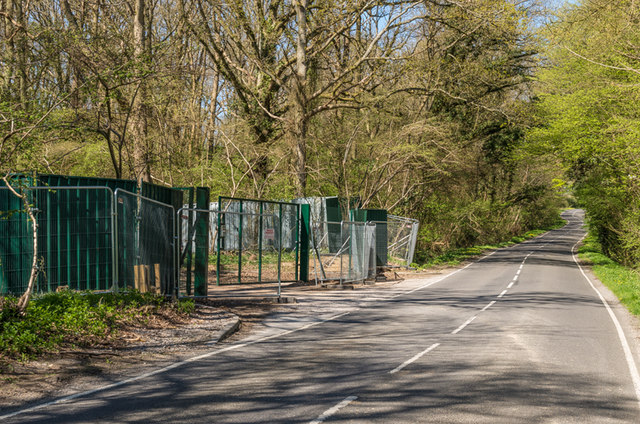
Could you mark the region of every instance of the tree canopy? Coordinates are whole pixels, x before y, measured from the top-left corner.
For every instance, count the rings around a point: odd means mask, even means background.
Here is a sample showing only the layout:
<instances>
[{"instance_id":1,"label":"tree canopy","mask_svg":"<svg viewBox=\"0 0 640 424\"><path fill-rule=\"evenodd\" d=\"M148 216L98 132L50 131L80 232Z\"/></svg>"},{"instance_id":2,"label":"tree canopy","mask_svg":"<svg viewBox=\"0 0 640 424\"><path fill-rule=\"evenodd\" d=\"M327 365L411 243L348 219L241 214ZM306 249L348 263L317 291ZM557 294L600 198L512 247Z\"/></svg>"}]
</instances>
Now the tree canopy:
<instances>
[{"instance_id":1,"label":"tree canopy","mask_svg":"<svg viewBox=\"0 0 640 424\"><path fill-rule=\"evenodd\" d=\"M552 222L560 200L557 184L562 168L579 168L556 149L571 151L571 143L559 140L571 132L560 127L572 110L552 99L555 95L567 105L573 82L593 91L599 88L561 70L567 66L578 66L585 75L619 77L621 86L599 92L610 100L614 90L621 98L632 94L635 63L630 56L625 63L587 54L579 48L595 47L597 26L555 20L546 34L537 34L542 11L536 1L486 0L358 1L318 0L179 0L84 0L34 1L0 0L0 132L0 164L3 175L19 170L132 178L170 185L206 185L215 194L280 199L302 196L339 196L344 199L359 198L363 207L380 207L422 220L420 243L423 258L449 248L494 241ZM582 132L596 140L596 131L615 133L613 123L605 131L602 115L576 112L576 119L598 126ZM634 28L620 28L604 42L624 48ZM620 102L616 117L620 129L634 111ZM558 47L564 33L572 44L543 51L544 44L552 40ZM600 25L619 18L611 6ZM607 101L591 102L586 91L581 104L594 107ZM566 34L579 30L584 40ZM586 60L568 50L585 53ZM591 62L607 62L609 69ZM586 162L594 158L584 151Z\"/></svg>"},{"instance_id":2,"label":"tree canopy","mask_svg":"<svg viewBox=\"0 0 640 424\"><path fill-rule=\"evenodd\" d=\"M613 3L602 0L586 0L561 12L543 35L549 41L545 65L539 74L539 83L536 90L539 126L530 133L531 142L562 159L566 181L574 186L577 195L588 213L591 227L597 234L607 254L624 263L637 265L640 260L640 187L638 178L640 169L640 112L637 106L640 93L640 6L634 1L621 1Z\"/></svg>"}]
</instances>

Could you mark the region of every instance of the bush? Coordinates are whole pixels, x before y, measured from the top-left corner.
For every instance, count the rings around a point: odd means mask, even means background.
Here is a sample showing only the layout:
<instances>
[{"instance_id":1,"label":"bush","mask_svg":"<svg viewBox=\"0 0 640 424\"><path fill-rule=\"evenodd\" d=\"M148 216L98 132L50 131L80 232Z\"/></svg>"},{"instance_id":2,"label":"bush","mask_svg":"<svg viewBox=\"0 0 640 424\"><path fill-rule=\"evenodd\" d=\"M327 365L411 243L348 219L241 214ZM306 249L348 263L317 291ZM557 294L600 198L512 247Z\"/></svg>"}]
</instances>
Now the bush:
<instances>
[{"instance_id":1,"label":"bush","mask_svg":"<svg viewBox=\"0 0 640 424\"><path fill-rule=\"evenodd\" d=\"M165 297L148 293L140 293L136 291L121 293L100 293L65 291L58 293L51 293L35 297L31 301L24 315L19 314L17 308L17 298L11 297L0 298L0 354L12 358L31 358L44 352L54 351L63 346L91 346L100 344L115 336L119 328L129 325L135 325L147 320L151 313L159 308L171 307L181 314L190 314L195 308L193 300L182 300L175 305L170 303Z\"/></svg>"}]
</instances>

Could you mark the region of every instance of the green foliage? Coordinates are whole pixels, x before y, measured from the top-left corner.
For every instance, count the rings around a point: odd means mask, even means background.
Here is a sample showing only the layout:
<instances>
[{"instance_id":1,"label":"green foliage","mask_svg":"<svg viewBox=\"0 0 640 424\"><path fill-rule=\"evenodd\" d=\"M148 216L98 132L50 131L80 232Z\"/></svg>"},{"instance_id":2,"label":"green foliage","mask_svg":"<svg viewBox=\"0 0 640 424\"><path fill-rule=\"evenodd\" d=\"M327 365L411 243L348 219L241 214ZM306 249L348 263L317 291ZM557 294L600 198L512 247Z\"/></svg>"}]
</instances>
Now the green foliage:
<instances>
[{"instance_id":1,"label":"green foliage","mask_svg":"<svg viewBox=\"0 0 640 424\"><path fill-rule=\"evenodd\" d=\"M529 131L529 138L541 148L545 148L561 159L567 175L581 206L586 209L590 228L602 247L603 252L615 260L628 265L640 265L640 245L637 241L640 230L639 212L640 208L640 145L637 141L640 134L640 112L636 106L640 93L640 60L635 52L640 41L640 25L637 19L638 5L627 1L612 3L602 0L589 0L569 8L544 34L551 41L548 53L550 66L539 73L540 83L537 87L539 126Z\"/></svg>"},{"instance_id":2,"label":"green foliage","mask_svg":"<svg viewBox=\"0 0 640 424\"><path fill-rule=\"evenodd\" d=\"M163 308L173 308L181 314L190 314L194 309L193 300L185 299L174 305L165 297L148 293L140 293L136 291L123 293L100 293L64 291L59 293L49 293L32 299L24 315L19 314L17 308L17 299L12 297L0 298L0 354L12 358L28 359L42 353L54 351L64 346L93 346L115 337L120 328L139 324L145 321L153 311Z\"/></svg>"},{"instance_id":3,"label":"green foliage","mask_svg":"<svg viewBox=\"0 0 640 424\"><path fill-rule=\"evenodd\" d=\"M531 230L519 235L508 237L494 243L488 244L476 245L468 247L451 249L447 250L441 254L426 258L422 264L414 263L412 267L420 269L424 269L439 265L455 266L466 260L478 257L490 250L506 247L537 237L552 229L560 228L567 223L556 214L556 220L551 224L540 229Z\"/></svg>"},{"instance_id":4,"label":"green foliage","mask_svg":"<svg viewBox=\"0 0 640 424\"><path fill-rule=\"evenodd\" d=\"M580 259L590 264L594 273L598 279L612 291L629 310L633 315L640 316L640 275L637 270L626 267L614 261L604 254L601 246L596 235L590 234L585 240L583 245L578 250Z\"/></svg>"}]
</instances>

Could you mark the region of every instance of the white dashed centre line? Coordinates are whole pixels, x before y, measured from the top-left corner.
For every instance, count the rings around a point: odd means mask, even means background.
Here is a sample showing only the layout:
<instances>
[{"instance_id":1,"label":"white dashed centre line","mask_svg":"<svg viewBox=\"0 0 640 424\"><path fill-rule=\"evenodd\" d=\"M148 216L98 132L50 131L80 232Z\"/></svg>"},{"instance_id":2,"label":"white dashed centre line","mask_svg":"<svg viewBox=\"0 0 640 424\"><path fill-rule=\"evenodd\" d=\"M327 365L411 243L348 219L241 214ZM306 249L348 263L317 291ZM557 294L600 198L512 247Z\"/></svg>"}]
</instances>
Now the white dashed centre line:
<instances>
[{"instance_id":1,"label":"white dashed centre line","mask_svg":"<svg viewBox=\"0 0 640 424\"><path fill-rule=\"evenodd\" d=\"M496 303L495 299L494 301L492 301L482 309L482 311L486 311L488 309Z\"/></svg>"},{"instance_id":2,"label":"white dashed centre line","mask_svg":"<svg viewBox=\"0 0 640 424\"><path fill-rule=\"evenodd\" d=\"M456 334L462 330L477 318L477 314L469 319L463 324L451 333L452 334Z\"/></svg>"},{"instance_id":3,"label":"white dashed centre line","mask_svg":"<svg viewBox=\"0 0 640 424\"><path fill-rule=\"evenodd\" d=\"M389 374L393 374L401 370L408 365L414 362L426 354L440 346L440 343L435 343L425 350L419 353L399 366L389 372Z\"/></svg>"},{"instance_id":4,"label":"white dashed centre line","mask_svg":"<svg viewBox=\"0 0 640 424\"><path fill-rule=\"evenodd\" d=\"M347 406L352 402L357 399L357 396L349 396L333 407L329 409L322 414L315 420L312 421L308 424L318 424L323 423L327 419L336 413L341 409Z\"/></svg>"}]
</instances>

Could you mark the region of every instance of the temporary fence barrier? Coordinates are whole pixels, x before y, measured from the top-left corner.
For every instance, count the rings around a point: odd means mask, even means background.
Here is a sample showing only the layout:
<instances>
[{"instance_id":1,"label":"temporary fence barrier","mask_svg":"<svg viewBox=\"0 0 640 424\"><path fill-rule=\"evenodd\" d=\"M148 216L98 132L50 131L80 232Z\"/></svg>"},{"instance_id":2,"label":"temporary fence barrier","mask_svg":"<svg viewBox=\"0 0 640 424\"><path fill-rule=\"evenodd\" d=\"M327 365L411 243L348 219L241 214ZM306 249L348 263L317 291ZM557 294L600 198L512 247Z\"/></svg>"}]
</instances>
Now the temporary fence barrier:
<instances>
[{"instance_id":1,"label":"temporary fence barrier","mask_svg":"<svg viewBox=\"0 0 640 424\"><path fill-rule=\"evenodd\" d=\"M116 265L114 260L115 242L113 235L114 221L113 193L109 187L55 186L20 187L19 182L14 189L22 195L26 195L37 222L37 266L39 270L34 292L54 291L60 287L78 290L109 290L115 282ZM27 288L33 261L33 228L21 199L13 194L8 187L0 187L0 294L22 294Z\"/></svg>"},{"instance_id":2,"label":"temporary fence barrier","mask_svg":"<svg viewBox=\"0 0 640 424\"><path fill-rule=\"evenodd\" d=\"M117 232L116 230L118 282L119 287L135 288L143 292L154 292L168 294L175 294L177 277L175 238L176 233L175 212L173 206L123 190L117 189L114 194L116 201Z\"/></svg>"},{"instance_id":3,"label":"temporary fence barrier","mask_svg":"<svg viewBox=\"0 0 640 424\"><path fill-rule=\"evenodd\" d=\"M386 241L386 263L382 265L390 268L397 267L410 267L414 256L418 233L419 225L419 221L415 219L392 215L388 215L386 221L372 221L380 226L384 225L386 229L387 240Z\"/></svg>"},{"instance_id":4,"label":"temporary fence barrier","mask_svg":"<svg viewBox=\"0 0 640 424\"><path fill-rule=\"evenodd\" d=\"M300 205L294 203L224 197L219 197L217 211L224 212L236 212L235 218L227 220L225 214L215 214L215 225L210 226L213 246L212 252L235 252L233 258L237 261L238 277L237 283L252 282L275 281L275 275L268 270L268 254L259 254L260 250L274 243L282 247L282 253L283 260L278 275L283 282L296 282L299 277ZM243 273L243 257L258 261L257 268L252 274ZM274 216L278 218L276 227L271 227L263 219L267 216ZM252 253L245 250L249 247L257 250ZM222 229L215 235L217 227ZM254 240L255 245L247 241ZM221 261L224 256L218 255ZM214 217L209 218L214 222Z\"/></svg>"},{"instance_id":5,"label":"temporary fence barrier","mask_svg":"<svg viewBox=\"0 0 640 424\"><path fill-rule=\"evenodd\" d=\"M376 225L372 223L343 221L339 222L322 222L316 221L312 223L311 236L314 275L317 282L337 282L341 284L353 282L364 281L369 278L375 276L375 265ZM334 242L331 238L335 233L336 226L340 228L340 241L338 251L332 246Z\"/></svg>"},{"instance_id":6,"label":"temporary fence barrier","mask_svg":"<svg viewBox=\"0 0 640 424\"><path fill-rule=\"evenodd\" d=\"M279 233L282 227L278 216L270 213L257 214L248 212L222 211L182 207L178 212L178 217L182 224L180 263L183 264L190 244L194 243L197 235L198 219L207 220L215 223L211 235L215 241L215 249L209 257L209 267L214 273L214 280L216 285L233 284L247 282L270 283L277 283L279 296L282 279L282 251ZM195 292L190 285L188 275L189 269L181 266L180 293L191 295ZM247 223L258 222L260 231L246 231ZM234 240L234 243L225 243L224 238ZM190 219L194 221L190 225L185 225ZM193 229L185 235L184 230Z\"/></svg>"}]
</instances>

